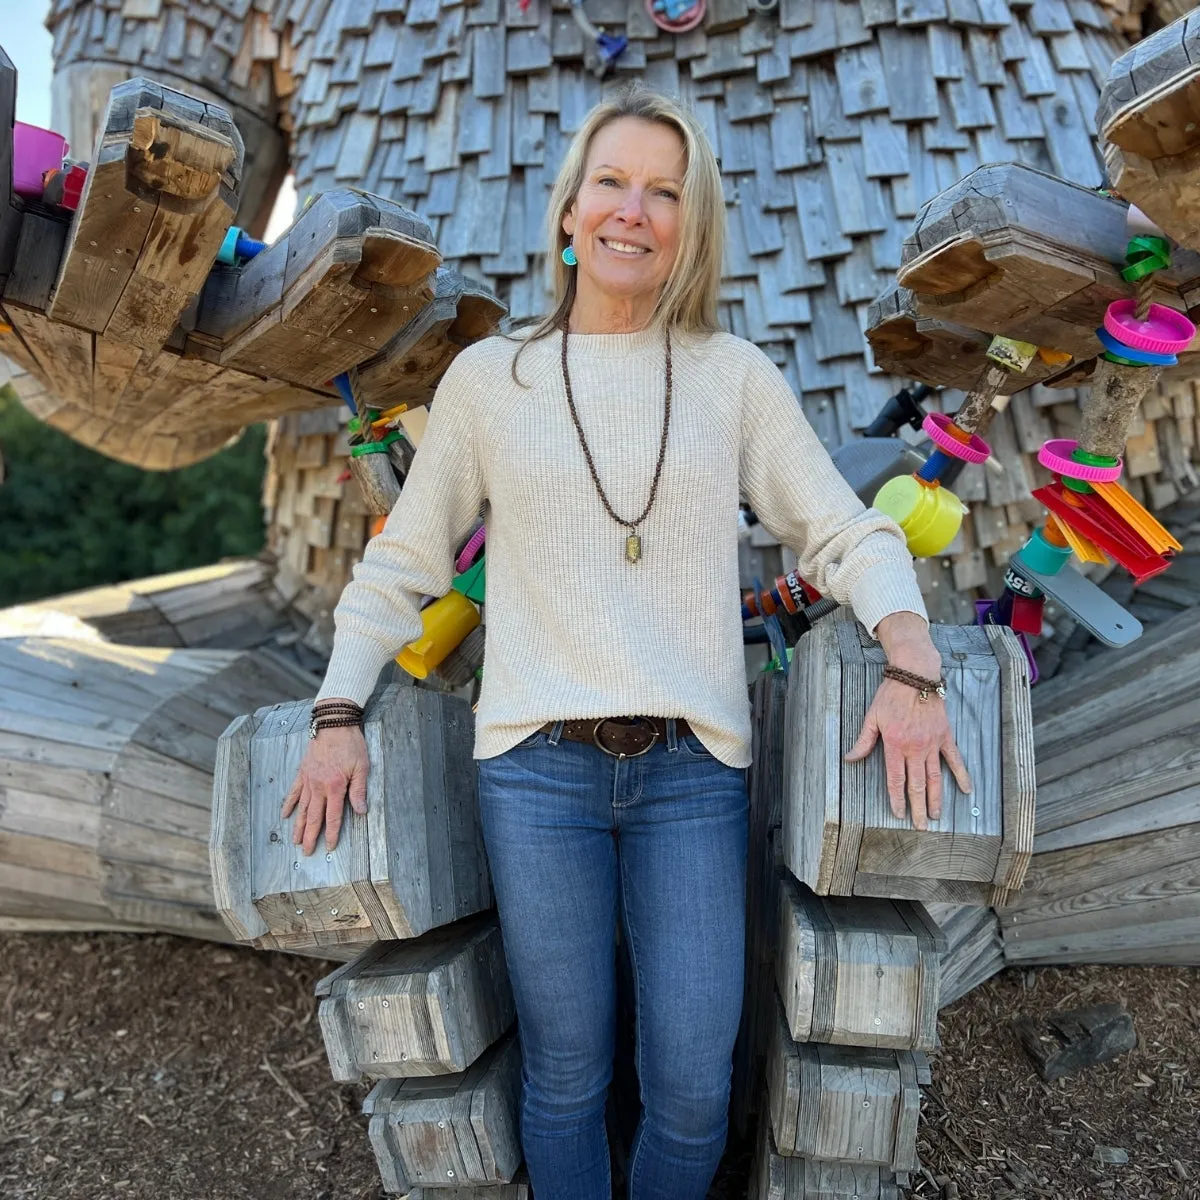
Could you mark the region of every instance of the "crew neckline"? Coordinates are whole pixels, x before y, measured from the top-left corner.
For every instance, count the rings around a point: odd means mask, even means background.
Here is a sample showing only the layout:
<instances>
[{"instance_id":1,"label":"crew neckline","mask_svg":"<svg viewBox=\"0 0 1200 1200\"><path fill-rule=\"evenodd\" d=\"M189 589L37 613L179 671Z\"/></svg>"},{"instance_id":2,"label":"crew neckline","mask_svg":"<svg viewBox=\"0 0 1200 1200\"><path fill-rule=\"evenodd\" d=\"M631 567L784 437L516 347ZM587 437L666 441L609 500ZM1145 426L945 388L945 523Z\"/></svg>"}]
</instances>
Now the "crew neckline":
<instances>
[{"instance_id":1,"label":"crew neckline","mask_svg":"<svg viewBox=\"0 0 1200 1200\"><path fill-rule=\"evenodd\" d=\"M661 332L648 327L640 330L627 333L579 333L571 331L568 336L568 359L577 357L600 358L617 358L624 357L657 347L662 347L664 339ZM561 344L561 333L557 330L546 339L554 345L555 353L559 352ZM678 335L673 333L673 344L679 341Z\"/></svg>"}]
</instances>

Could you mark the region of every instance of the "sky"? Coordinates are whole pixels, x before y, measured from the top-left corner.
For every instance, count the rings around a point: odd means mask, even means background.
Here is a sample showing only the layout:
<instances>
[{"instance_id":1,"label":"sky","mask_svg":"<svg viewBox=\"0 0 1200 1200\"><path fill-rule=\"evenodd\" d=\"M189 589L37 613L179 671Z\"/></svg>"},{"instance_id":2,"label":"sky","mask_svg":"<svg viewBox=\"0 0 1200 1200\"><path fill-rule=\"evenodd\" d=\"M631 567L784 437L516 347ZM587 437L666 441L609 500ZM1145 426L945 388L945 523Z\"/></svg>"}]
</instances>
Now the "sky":
<instances>
[{"instance_id":1,"label":"sky","mask_svg":"<svg viewBox=\"0 0 1200 1200\"><path fill-rule=\"evenodd\" d=\"M0 44L18 69L18 84L16 118L26 123L46 127L50 125L50 97L52 54L52 39L44 24L49 8L49 0L0 0L4 13L0 26Z\"/></svg>"},{"instance_id":2,"label":"sky","mask_svg":"<svg viewBox=\"0 0 1200 1200\"><path fill-rule=\"evenodd\" d=\"M0 22L0 44L18 70L18 84L16 118L26 123L49 128L51 119L52 37L44 26L50 5L48 0L0 0L3 16ZM290 175L282 187L266 232L267 241L271 241L290 224L296 201L294 186ZM71 156L90 160L91 148L71 147Z\"/></svg>"}]
</instances>

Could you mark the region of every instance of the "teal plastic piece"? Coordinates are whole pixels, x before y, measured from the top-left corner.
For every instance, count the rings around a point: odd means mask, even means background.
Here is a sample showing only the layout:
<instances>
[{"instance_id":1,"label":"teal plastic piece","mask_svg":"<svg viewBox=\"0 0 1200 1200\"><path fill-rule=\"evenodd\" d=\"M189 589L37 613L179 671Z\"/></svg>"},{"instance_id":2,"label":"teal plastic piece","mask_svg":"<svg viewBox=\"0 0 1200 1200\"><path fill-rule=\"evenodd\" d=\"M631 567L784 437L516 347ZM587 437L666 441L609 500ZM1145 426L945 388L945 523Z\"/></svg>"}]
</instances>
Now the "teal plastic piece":
<instances>
[{"instance_id":1,"label":"teal plastic piece","mask_svg":"<svg viewBox=\"0 0 1200 1200\"><path fill-rule=\"evenodd\" d=\"M454 579L452 588L465 596L474 603L481 605L485 602L485 571L486 555L479 558L471 567Z\"/></svg>"},{"instance_id":2,"label":"teal plastic piece","mask_svg":"<svg viewBox=\"0 0 1200 1200\"><path fill-rule=\"evenodd\" d=\"M238 239L242 232L238 226L230 226L227 232L217 255L217 262L236 267L238 261L236 252Z\"/></svg>"},{"instance_id":3,"label":"teal plastic piece","mask_svg":"<svg viewBox=\"0 0 1200 1200\"><path fill-rule=\"evenodd\" d=\"M1072 552L1069 547L1059 547L1052 544L1045 538L1043 529L1036 529L1022 550L1022 557L1029 566L1043 575L1057 575L1070 559Z\"/></svg>"}]
</instances>

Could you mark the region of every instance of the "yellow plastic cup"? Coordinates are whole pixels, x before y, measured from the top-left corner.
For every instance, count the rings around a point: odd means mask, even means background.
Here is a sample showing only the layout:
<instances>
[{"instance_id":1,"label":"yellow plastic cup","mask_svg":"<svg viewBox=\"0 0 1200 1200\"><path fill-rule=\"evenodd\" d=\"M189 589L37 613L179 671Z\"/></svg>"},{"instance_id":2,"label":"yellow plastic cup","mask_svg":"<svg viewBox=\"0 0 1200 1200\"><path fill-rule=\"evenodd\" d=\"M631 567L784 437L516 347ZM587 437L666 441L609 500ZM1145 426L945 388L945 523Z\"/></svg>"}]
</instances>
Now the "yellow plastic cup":
<instances>
[{"instance_id":1,"label":"yellow plastic cup","mask_svg":"<svg viewBox=\"0 0 1200 1200\"><path fill-rule=\"evenodd\" d=\"M400 666L416 679L426 679L481 621L480 613L474 604L458 591L452 590L422 610L423 631L421 636L404 648L395 659Z\"/></svg>"},{"instance_id":2,"label":"yellow plastic cup","mask_svg":"<svg viewBox=\"0 0 1200 1200\"><path fill-rule=\"evenodd\" d=\"M876 495L873 506L896 521L904 533L909 550L915 557L929 557L941 553L957 535L966 509L955 495L944 487L927 485L912 475L888 480Z\"/></svg>"}]
</instances>

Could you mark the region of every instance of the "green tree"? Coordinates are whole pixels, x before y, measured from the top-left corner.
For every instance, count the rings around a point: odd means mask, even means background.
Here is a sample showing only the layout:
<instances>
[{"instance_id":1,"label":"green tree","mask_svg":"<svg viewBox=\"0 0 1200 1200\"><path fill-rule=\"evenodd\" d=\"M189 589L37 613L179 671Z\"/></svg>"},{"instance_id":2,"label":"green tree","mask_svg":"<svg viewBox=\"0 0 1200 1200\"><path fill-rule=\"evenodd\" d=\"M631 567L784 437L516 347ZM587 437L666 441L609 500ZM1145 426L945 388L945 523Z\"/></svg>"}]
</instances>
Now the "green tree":
<instances>
[{"instance_id":1,"label":"green tree","mask_svg":"<svg viewBox=\"0 0 1200 1200\"><path fill-rule=\"evenodd\" d=\"M252 426L239 441L208 460L173 472L149 472L106 458L37 421L23 409L10 387L0 388L0 449L6 473L0 489L0 606L62 593L212 563L223 557L256 554L263 545L264 533L260 494L264 467L265 428Z\"/></svg>"}]
</instances>

